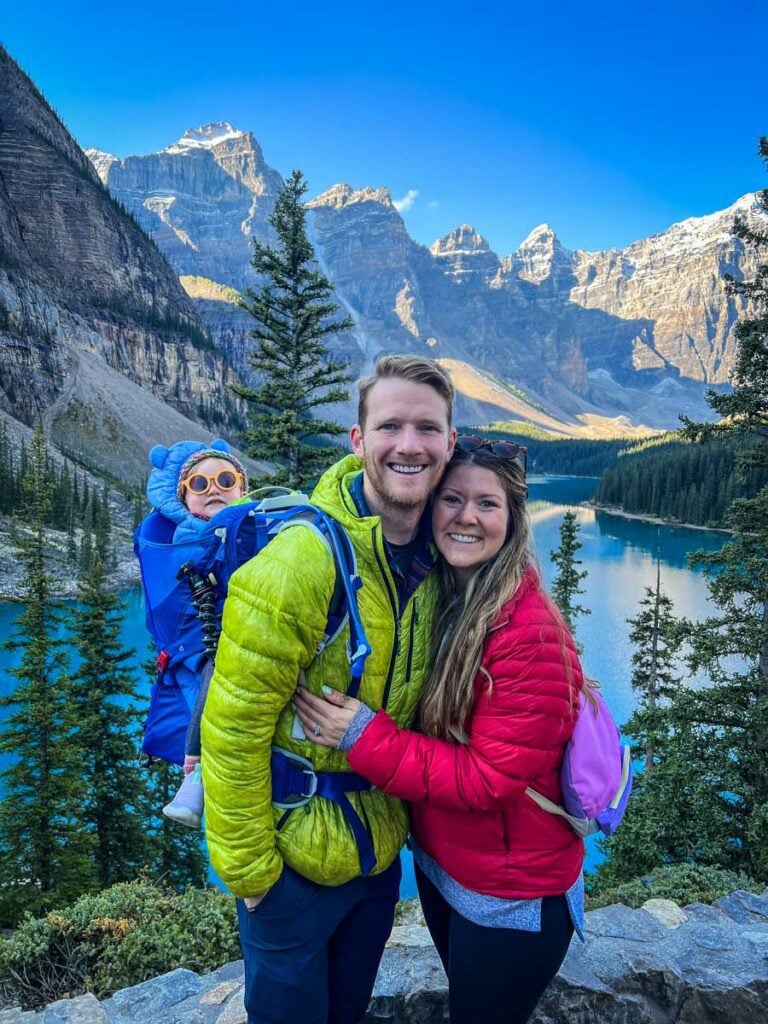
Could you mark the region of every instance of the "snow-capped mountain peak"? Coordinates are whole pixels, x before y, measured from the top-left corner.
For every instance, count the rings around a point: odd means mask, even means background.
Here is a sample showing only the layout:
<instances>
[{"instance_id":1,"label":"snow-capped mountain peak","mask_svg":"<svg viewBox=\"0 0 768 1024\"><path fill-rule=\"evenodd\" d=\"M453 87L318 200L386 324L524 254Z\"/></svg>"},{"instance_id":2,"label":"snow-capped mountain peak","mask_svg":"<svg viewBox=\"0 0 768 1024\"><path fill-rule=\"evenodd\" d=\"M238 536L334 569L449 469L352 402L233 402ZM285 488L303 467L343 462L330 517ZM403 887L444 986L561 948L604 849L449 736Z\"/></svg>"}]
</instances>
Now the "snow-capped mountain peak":
<instances>
[{"instance_id":1,"label":"snow-capped mountain peak","mask_svg":"<svg viewBox=\"0 0 768 1024\"><path fill-rule=\"evenodd\" d=\"M83 150L96 170L101 180L106 184L109 172L109 168L118 161L118 158L112 154L100 150L96 148L88 148Z\"/></svg>"},{"instance_id":2,"label":"snow-capped mountain peak","mask_svg":"<svg viewBox=\"0 0 768 1024\"><path fill-rule=\"evenodd\" d=\"M246 133L235 128L228 122L215 122L198 127L188 129L177 142L166 148L165 153L183 153L193 149L210 149L224 142L242 137Z\"/></svg>"}]
</instances>

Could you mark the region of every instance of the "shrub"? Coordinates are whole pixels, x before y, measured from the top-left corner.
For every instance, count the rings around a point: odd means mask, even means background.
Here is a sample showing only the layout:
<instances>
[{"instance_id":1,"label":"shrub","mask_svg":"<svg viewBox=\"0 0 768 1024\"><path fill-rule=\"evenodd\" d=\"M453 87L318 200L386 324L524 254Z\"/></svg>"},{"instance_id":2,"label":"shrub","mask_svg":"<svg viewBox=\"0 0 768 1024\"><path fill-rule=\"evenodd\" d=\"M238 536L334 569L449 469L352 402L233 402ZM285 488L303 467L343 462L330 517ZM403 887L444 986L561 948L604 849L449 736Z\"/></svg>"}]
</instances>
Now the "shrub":
<instances>
[{"instance_id":1,"label":"shrub","mask_svg":"<svg viewBox=\"0 0 768 1024\"><path fill-rule=\"evenodd\" d=\"M587 900L587 909L593 909L619 902L633 908L639 908L648 899L659 898L672 900L682 906L695 902L709 903L736 890L761 893L764 885L744 874L715 867L687 863L660 867L641 877L610 888L592 890Z\"/></svg>"},{"instance_id":2,"label":"shrub","mask_svg":"<svg viewBox=\"0 0 768 1024\"><path fill-rule=\"evenodd\" d=\"M4 1002L34 1010L65 996L75 996L88 991L103 999L116 991L182 966L201 973L240 957L234 902L215 888L189 889L181 894L141 880L114 886L95 895L83 896L67 909L51 912L43 918L26 920L9 940L0 940L0 994Z\"/></svg>"}]
</instances>

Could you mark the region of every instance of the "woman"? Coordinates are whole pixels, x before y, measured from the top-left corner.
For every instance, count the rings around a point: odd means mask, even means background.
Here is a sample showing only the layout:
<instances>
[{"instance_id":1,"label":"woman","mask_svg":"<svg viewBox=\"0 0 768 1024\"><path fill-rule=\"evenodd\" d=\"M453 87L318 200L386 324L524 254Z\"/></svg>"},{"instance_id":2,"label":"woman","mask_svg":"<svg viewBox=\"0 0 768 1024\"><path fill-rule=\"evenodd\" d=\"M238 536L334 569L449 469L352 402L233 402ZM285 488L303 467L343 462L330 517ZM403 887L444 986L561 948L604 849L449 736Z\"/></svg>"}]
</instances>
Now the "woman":
<instances>
[{"instance_id":1,"label":"woman","mask_svg":"<svg viewBox=\"0 0 768 1024\"><path fill-rule=\"evenodd\" d=\"M410 801L416 875L425 918L447 974L452 1024L524 1024L562 963L574 928L583 923L582 842L562 819L544 811L524 793L529 785L556 803L560 800L559 772L565 746L573 730L583 678L574 644L555 606L543 590L534 563L526 500L524 450L510 443L459 436L456 451L435 496L432 523L435 542L442 556L441 613L437 623L434 667L422 695L419 731L399 730L383 709L376 714L348 696L330 690L324 700L302 689L295 702L307 736L323 746L342 746L353 769L387 792Z\"/></svg>"}]
</instances>

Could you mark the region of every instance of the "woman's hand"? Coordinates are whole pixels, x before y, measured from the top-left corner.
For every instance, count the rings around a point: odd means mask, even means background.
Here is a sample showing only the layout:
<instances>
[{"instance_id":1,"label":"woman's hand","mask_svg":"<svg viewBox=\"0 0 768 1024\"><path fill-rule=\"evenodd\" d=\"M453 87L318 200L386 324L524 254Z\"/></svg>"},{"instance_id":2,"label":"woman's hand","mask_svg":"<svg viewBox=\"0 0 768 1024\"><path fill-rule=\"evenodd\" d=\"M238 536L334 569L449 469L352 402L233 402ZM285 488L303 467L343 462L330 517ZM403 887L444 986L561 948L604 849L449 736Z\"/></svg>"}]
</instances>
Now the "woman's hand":
<instances>
[{"instance_id":1,"label":"woman's hand","mask_svg":"<svg viewBox=\"0 0 768 1024\"><path fill-rule=\"evenodd\" d=\"M335 749L361 706L360 701L343 693L324 687L324 697L320 698L309 692L306 688L300 687L295 694L295 707L307 738L316 744Z\"/></svg>"}]
</instances>

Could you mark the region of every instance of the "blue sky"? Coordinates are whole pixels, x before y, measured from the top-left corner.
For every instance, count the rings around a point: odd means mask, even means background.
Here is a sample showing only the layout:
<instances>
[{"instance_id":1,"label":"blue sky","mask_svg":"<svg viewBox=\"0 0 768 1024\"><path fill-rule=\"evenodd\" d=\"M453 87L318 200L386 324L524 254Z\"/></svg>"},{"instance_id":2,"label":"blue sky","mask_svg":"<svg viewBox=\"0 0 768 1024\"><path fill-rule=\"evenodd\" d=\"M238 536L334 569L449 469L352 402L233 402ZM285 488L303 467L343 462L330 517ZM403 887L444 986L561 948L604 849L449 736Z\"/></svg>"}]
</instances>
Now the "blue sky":
<instances>
[{"instance_id":1,"label":"blue sky","mask_svg":"<svg viewBox=\"0 0 768 1024\"><path fill-rule=\"evenodd\" d=\"M734 3L680 0L621 7L614 2L470 3L310 4L168 2L116 4L26 0L2 11L0 39L46 95L82 146L95 146L121 156L156 151L176 140L186 128L222 119L255 133L270 164L285 174L297 166L305 172L313 195L342 180L355 187L387 185L395 199L419 193L402 213L412 236L426 245L460 223L473 223L501 256L513 250L534 226L548 221L566 246L596 249L625 245L682 219L723 208L748 191L768 185L756 154L757 136L768 133L768 73L765 52L768 4L751 0Z\"/></svg>"}]
</instances>

